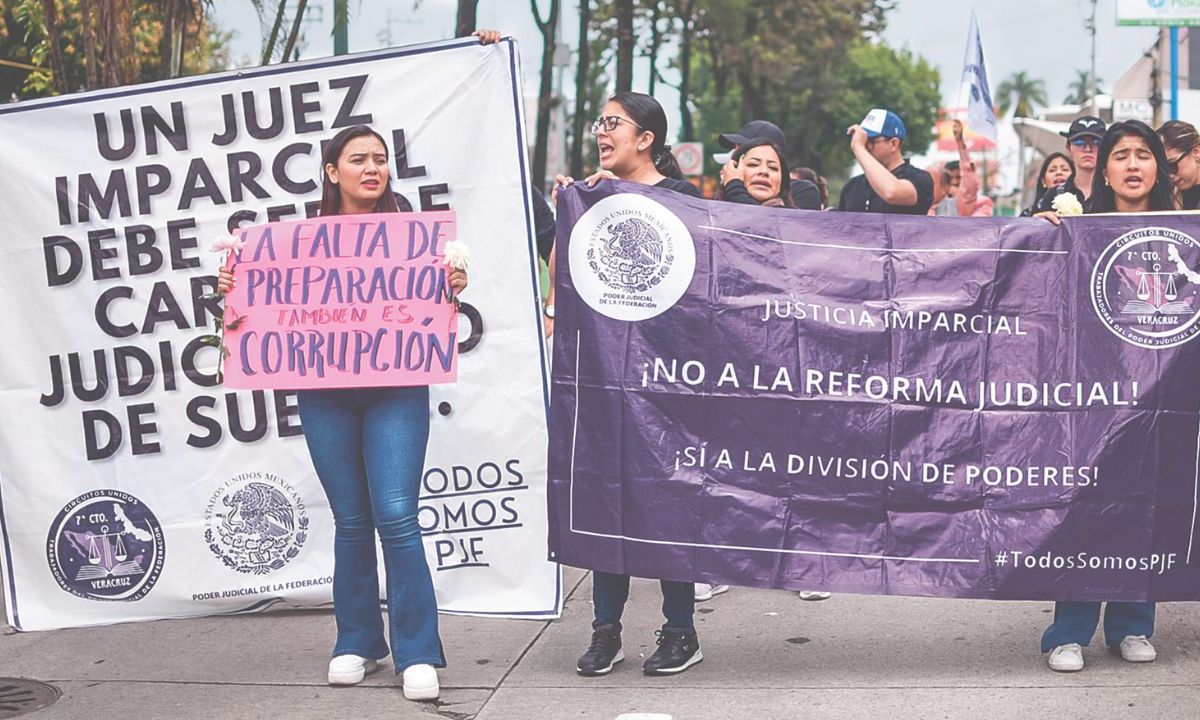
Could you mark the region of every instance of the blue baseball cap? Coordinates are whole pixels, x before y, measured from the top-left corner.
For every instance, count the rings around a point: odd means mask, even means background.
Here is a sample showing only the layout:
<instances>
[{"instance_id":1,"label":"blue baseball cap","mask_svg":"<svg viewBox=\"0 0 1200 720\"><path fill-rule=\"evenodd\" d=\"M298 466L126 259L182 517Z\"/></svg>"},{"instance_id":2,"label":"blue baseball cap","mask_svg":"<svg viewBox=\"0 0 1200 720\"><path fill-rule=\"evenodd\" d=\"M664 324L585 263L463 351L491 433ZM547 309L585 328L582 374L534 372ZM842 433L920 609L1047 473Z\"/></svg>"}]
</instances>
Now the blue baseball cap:
<instances>
[{"instance_id":1,"label":"blue baseball cap","mask_svg":"<svg viewBox=\"0 0 1200 720\"><path fill-rule=\"evenodd\" d=\"M869 138L880 137L897 138L904 141L906 135L905 125L898 115L891 111L879 108L875 108L870 111L860 124Z\"/></svg>"}]
</instances>

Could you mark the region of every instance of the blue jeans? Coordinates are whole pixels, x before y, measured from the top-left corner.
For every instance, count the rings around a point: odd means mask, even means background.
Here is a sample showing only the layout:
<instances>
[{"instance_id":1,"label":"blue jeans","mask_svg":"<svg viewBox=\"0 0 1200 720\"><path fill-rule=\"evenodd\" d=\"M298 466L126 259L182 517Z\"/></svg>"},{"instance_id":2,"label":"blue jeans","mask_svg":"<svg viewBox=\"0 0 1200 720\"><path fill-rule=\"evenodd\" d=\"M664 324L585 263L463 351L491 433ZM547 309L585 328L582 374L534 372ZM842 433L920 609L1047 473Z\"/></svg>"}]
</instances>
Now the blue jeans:
<instances>
[{"instance_id":1,"label":"blue jeans","mask_svg":"<svg viewBox=\"0 0 1200 720\"><path fill-rule=\"evenodd\" d=\"M333 593L337 635L333 656L352 654L376 660L389 655L379 604L380 597L375 545L376 530L382 547L387 584L387 605L393 663L397 673L416 663L446 667L439 635L436 600L418 523L418 503L429 431L429 388L423 387L300 391L299 412L311 458L330 505L335 521Z\"/></svg>"},{"instance_id":2,"label":"blue jeans","mask_svg":"<svg viewBox=\"0 0 1200 720\"><path fill-rule=\"evenodd\" d=\"M1066 602L1060 601L1055 603L1054 621L1044 632L1041 645L1042 652L1048 652L1058 646L1073 643L1088 646L1100 621L1102 602ZM1150 638L1153 634L1156 604L1151 602L1107 602L1104 611L1104 629L1105 643L1110 647L1118 647L1125 637L1141 635Z\"/></svg>"},{"instance_id":3,"label":"blue jeans","mask_svg":"<svg viewBox=\"0 0 1200 720\"><path fill-rule=\"evenodd\" d=\"M594 614L593 629L612 624L620 631L622 614L629 594L630 576L593 571L593 592ZM663 599L662 611L666 621L663 627L670 630L694 631L694 614L695 592L693 583L660 580Z\"/></svg>"}]
</instances>

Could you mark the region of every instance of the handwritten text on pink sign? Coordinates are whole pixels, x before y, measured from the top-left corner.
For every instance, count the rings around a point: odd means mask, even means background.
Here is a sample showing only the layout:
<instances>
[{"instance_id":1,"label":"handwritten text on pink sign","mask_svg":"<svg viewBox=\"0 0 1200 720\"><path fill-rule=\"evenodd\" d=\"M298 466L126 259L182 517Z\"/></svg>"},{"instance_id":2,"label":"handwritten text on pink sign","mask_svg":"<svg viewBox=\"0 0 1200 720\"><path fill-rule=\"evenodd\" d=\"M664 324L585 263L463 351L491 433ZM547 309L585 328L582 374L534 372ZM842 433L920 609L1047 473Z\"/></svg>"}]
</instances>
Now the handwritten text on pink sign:
<instances>
[{"instance_id":1,"label":"handwritten text on pink sign","mask_svg":"<svg viewBox=\"0 0 1200 720\"><path fill-rule=\"evenodd\" d=\"M244 247L232 262L237 283L226 299L226 346L230 352L225 364L225 385L240 389L289 389L423 385L456 381L457 314L449 294L442 248L456 237L456 213L446 212L350 215L273 223L239 230Z\"/></svg>"}]
</instances>

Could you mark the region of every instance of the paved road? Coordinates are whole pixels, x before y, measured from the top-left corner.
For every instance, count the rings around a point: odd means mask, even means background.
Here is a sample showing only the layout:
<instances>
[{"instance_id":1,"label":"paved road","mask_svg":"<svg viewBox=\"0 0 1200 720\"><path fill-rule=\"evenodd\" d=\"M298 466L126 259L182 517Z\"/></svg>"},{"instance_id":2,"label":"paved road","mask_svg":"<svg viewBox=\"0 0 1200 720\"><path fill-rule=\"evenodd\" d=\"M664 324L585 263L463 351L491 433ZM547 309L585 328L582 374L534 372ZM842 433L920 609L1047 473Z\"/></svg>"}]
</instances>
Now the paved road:
<instances>
[{"instance_id":1,"label":"paved road","mask_svg":"<svg viewBox=\"0 0 1200 720\"><path fill-rule=\"evenodd\" d=\"M539 719L612 720L622 713L664 713L676 720L799 718L1111 718L1200 718L1200 609L1192 602L1160 606L1157 636L1158 663L1132 666L1092 644L1083 673L1062 676L1048 671L1036 645L1051 610L1050 603L1011 603L840 595L823 602L801 602L794 593L737 589L699 606L698 620L705 661L677 678L649 678L640 673L640 657L652 651L659 599L655 583L637 581L627 613L625 637L627 660L609 677L590 679L573 674L574 660L588 644L591 582L579 572L568 573L570 593L563 619L552 623L443 617L443 637L451 667L442 672L443 697L438 705L407 703L390 671L377 673L359 687L333 689L324 685L324 668L333 639L333 619L328 611L280 611L260 615L170 621L0 636L0 676L33 678L57 684L65 694L55 705L28 716L37 720L156 718L179 720L223 718L317 719L354 718L490 720Z\"/></svg>"}]
</instances>

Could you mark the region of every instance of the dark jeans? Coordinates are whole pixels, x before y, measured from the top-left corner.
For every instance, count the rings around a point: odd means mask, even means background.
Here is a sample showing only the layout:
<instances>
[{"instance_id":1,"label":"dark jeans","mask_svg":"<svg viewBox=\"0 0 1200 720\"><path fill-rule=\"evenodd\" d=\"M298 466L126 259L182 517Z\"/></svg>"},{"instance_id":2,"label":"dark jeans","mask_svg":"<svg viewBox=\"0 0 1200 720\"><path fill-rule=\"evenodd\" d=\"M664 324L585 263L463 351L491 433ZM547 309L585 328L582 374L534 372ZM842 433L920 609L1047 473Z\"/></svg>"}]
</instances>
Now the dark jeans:
<instances>
[{"instance_id":1,"label":"dark jeans","mask_svg":"<svg viewBox=\"0 0 1200 720\"><path fill-rule=\"evenodd\" d=\"M1054 621L1045 631L1042 640L1042 652L1048 652L1058 646L1075 643L1085 647L1089 644L1100 621L1102 602L1066 602L1060 601L1055 603ZM1104 604L1104 627L1105 643L1110 647L1118 647L1125 637L1142 635L1149 638L1153 635L1156 604L1148 602L1109 602Z\"/></svg>"},{"instance_id":2,"label":"dark jeans","mask_svg":"<svg viewBox=\"0 0 1200 720\"><path fill-rule=\"evenodd\" d=\"M389 654L379 603L380 594L375 539L378 531L385 567L391 651L396 672L418 663L446 667L438 630L437 605L416 516L429 431L429 389L425 387L300 391L299 412L312 461L329 500L335 523L333 596L337 635L333 656L351 654L377 660Z\"/></svg>"},{"instance_id":3,"label":"dark jeans","mask_svg":"<svg viewBox=\"0 0 1200 720\"><path fill-rule=\"evenodd\" d=\"M620 630L623 611L629 594L630 576L593 571L594 629L604 625L613 624ZM663 601L661 610L666 620L664 629L683 631L694 631L694 614L695 594L694 583L660 580Z\"/></svg>"}]
</instances>

